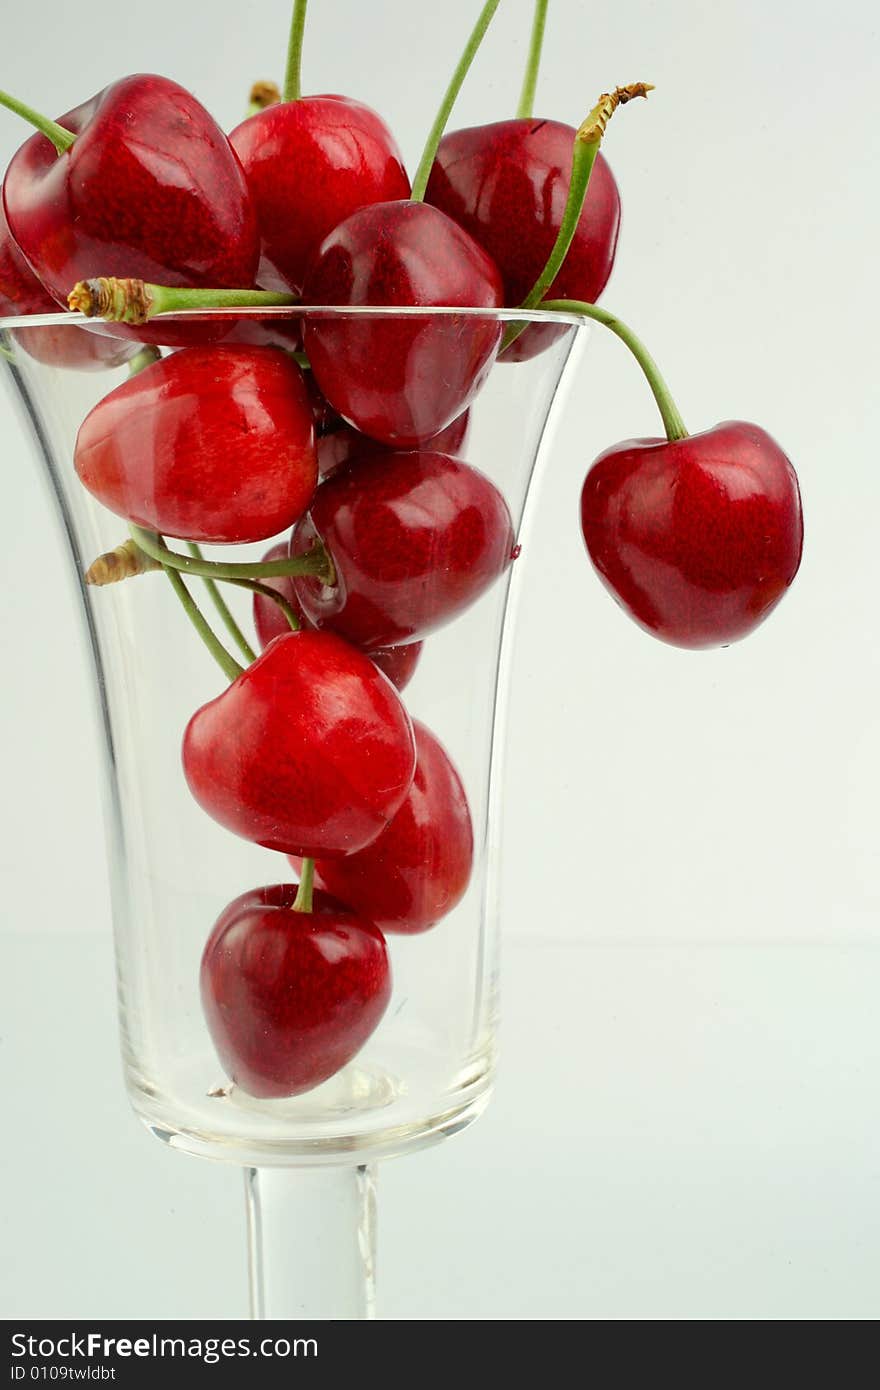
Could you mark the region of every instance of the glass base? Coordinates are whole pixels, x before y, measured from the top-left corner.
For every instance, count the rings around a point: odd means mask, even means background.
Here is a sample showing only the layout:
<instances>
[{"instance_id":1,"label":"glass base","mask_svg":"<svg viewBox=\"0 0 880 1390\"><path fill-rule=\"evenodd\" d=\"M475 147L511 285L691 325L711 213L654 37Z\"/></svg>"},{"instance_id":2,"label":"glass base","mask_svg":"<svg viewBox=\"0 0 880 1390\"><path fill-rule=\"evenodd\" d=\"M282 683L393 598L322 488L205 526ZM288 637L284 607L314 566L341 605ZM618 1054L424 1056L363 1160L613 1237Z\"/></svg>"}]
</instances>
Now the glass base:
<instances>
[{"instance_id":1,"label":"glass base","mask_svg":"<svg viewBox=\"0 0 880 1390\"><path fill-rule=\"evenodd\" d=\"M470 1072L450 1094L448 1107L407 1119L405 1097L395 1095L395 1081L387 1076L372 1076L353 1066L331 1083L338 1093L336 1100L321 1095L322 1088L294 1101L258 1101L228 1087L219 1087L210 1100L225 1109L223 1125L205 1126L199 1114L198 1123L186 1124L177 1104L172 1123L155 1098L136 1092L130 1095L135 1112L150 1132L172 1148L204 1158L254 1168L332 1165L348 1162L366 1164L412 1152L461 1132L483 1112L490 1098L494 1074L494 1057L487 1056L479 1070ZM341 1093L346 1082L352 1091L351 1103L346 1103ZM365 1128L365 1111L373 1110L374 1127ZM381 1096L385 1095L385 1124L381 1123ZM249 1118L257 1124L241 1123Z\"/></svg>"}]
</instances>

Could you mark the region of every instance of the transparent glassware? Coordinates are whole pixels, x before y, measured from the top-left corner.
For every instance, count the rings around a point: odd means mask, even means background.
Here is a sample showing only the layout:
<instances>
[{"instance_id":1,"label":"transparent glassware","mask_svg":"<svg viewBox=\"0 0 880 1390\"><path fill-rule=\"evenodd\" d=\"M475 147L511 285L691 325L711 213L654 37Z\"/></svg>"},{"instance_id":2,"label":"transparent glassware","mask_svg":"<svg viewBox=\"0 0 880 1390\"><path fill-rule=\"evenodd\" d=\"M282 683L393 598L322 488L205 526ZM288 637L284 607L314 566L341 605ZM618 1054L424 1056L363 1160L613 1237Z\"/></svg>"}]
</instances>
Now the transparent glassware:
<instances>
[{"instance_id":1,"label":"transparent glassware","mask_svg":"<svg viewBox=\"0 0 880 1390\"><path fill-rule=\"evenodd\" d=\"M149 573L103 589L84 585L83 574L94 558L128 538L125 521L102 507L78 481L72 462L76 431L90 408L128 375L128 367L76 372L40 359L65 357L64 342L96 330L74 315L50 315L21 320L0 320L10 355L3 372L18 398L62 518L79 585L106 739L106 818L124 1079L132 1107L149 1130L174 1149L242 1166L245 1171L253 1317L367 1317L374 1310L376 1163L455 1134L480 1114L489 1099L495 1062L498 985L497 872L500 852L505 700L517 586L528 563L528 517L552 443L552 425L568 367L587 333L583 322L564 314L400 309L281 309L169 316L150 325L159 345L185 322L217 339L294 326L300 318L437 326L466 352L473 331L524 319L559 325L550 349L524 363L496 364L472 404L462 458L487 476L504 495L523 554L470 607L426 638L413 678L402 694L409 713L433 732L450 755L466 789L474 835L474 864L467 890L455 909L427 932L388 935L394 993L380 1024L353 1061L319 1087L290 1099L257 1099L228 1081L212 1044L199 999L199 964L205 941L222 909L246 889L296 880L284 856L233 836L200 809L187 788L181 768L181 735L192 713L223 690L226 680L196 636L162 573ZM224 597L255 647L250 595L224 585ZM252 546L208 547L210 559L260 560L272 539ZM199 579L187 578L190 591L210 619L216 618Z\"/></svg>"}]
</instances>

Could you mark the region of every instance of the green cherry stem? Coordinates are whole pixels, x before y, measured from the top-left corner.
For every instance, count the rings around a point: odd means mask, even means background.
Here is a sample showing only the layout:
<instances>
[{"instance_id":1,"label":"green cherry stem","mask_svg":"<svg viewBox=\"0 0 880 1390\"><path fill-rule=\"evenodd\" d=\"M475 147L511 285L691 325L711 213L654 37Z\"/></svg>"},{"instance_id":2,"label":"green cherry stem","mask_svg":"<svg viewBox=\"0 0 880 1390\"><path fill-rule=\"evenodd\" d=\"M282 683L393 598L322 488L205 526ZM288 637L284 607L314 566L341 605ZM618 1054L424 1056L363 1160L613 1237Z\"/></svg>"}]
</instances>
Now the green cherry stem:
<instances>
[{"instance_id":1,"label":"green cherry stem","mask_svg":"<svg viewBox=\"0 0 880 1390\"><path fill-rule=\"evenodd\" d=\"M239 578L227 579L220 582L232 584L249 590L275 602L282 610L292 631L298 631L302 628L299 618L292 606L281 593L271 587L256 580Z\"/></svg>"},{"instance_id":2,"label":"green cherry stem","mask_svg":"<svg viewBox=\"0 0 880 1390\"><path fill-rule=\"evenodd\" d=\"M74 143L77 137L74 133L42 115L29 106L4 91L0 91L0 104L23 118L49 139L54 146L59 156L67 151Z\"/></svg>"},{"instance_id":3,"label":"green cherry stem","mask_svg":"<svg viewBox=\"0 0 880 1390\"><path fill-rule=\"evenodd\" d=\"M294 575L312 575L328 585L335 582L335 570L328 552L319 543L304 555L265 562L216 562L187 557L169 549L151 532L132 524L129 529L137 545L149 555L159 560L164 566L173 568L191 576L221 580L258 579Z\"/></svg>"},{"instance_id":4,"label":"green cherry stem","mask_svg":"<svg viewBox=\"0 0 880 1390\"><path fill-rule=\"evenodd\" d=\"M535 92L542 51L547 12L549 0L536 0L529 51L518 108L516 114L518 119L531 119L533 115Z\"/></svg>"},{"instance_id":5,"label":"green cherry stem","mask_svg":"<svg viewBox=\"0 0 880 1390\"><path fill-rule=\"evenodd\" d=\"M296 912L311 913L313 904L313 893L315 862L312 858L304 857L302 862L299 886L292 908Z\"/></svg>"},{"instance_id":6,"label":"green cherry stem","mask_svg":"<svg viewBox=\"0 0 880 1390\"><path fill-rule=\"evenodd\" d=\"M301 63L307 4L307 0L295 0L291 22L285 76L282 94L283 102L292 102L301 98Z\"/></svg>"},{"instance_id":7,"label":"green cherry stem","mask_svg":"<svg viewBox=\"0 0 880 1390\"><path fill-rule=\"evenodd\" d=\"M576 300L559 299L543 301L539 308L551 311L575 314L594 320L609 329L628 347L644 373L659 409L668 439L674 441L687 437L688 432L678 409L656 363L642 343L628 326L613 313L596 305Z\"/></svg>"},{"instance_id":8,"label":"green cherry stem","mask_svg":"<svg viewBox=\"0 0 880 1390\"><path fill-rule=\"evenodd\" d=\"M488 0L483 6L479 17L453 75L427 139L421 159L413 181L411 201L423 201L435 155L455 101L476 53L501 0Z\"/></svg>"},{"instance_id":9,"label":"green cherry stem","mask_svg":"<svg viewBox=\"0 0 880 1390\"><path fill-rule=\"evenodd\" d=\"M208 309L236 308L287 307L301 303L296 295L257 290L210 288L183 288L155 285L137 279L110 277L96 277L76 284L68 296L68 307L89 317L100 317L107 321L142 325L157 315L175 312L196 312Z\"/></svg>"},{"instance_id":10,"label":"green cherry stem","mask_svg":"<svg viewBox=\"0 0 880 1390\"><path fill-rule=\"evenodd\" d=\"M179 573L171 567L163 566L163 570L175 591L186 613L196 630L226 676L231 683L242 674L244 669L222 645L189 593Z\"/></svg>"},{"instance_id":11,"label":"green cherry stem","mask_svg":"<svg viewBox=\"0 0 880 1390\"><path fill-rule=\"evenodd\" d=\"M652 84L634 83L602 95L576 133L573 145L572 166L568 195L558 235L543 270L521 306L528 309L537 307L556 277L565 259L577 228L584 204L592 171L608 123L616 108L638 96L645 97L653 88Z\"/></svg>"},{"instance_id":12,"label":"green cherry stem","mask_svg":"<svg viewBox=\"0 0 880 1390\"><path fill-rule=\"evenodd\" d=\"M213 579L203 576L204 586L220 618L245 660L249 663L256 659L256 652L251 648ZM197 543L188 542L187 547L191 556L199 560L205 559Z\"/></svg>"},{"instance_id":13,"label":"green cherry stem","mask_svg":"<svg viewBox=\"0 0 880 1390\"><path fill-rule=\"evenodd\" d=\"M161 359L161 351L153 345L145 345L128 362L128 373L131 378Z\"/></svg>"}]
</instances>

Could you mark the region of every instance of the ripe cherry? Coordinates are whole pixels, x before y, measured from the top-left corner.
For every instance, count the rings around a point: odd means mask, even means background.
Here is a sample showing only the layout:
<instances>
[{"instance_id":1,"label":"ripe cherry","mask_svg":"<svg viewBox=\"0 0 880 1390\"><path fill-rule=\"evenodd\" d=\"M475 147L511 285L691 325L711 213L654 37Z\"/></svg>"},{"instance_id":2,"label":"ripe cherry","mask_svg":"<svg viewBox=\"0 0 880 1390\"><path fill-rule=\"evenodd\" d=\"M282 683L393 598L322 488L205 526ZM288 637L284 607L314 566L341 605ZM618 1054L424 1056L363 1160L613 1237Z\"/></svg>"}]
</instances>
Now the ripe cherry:
<instances>
[{"instance_id":1,"label":"ripe cherry","mask_svg":"<svg viewBox=\"0 0 880 1390\"><path fill-rule=\"evenodd\" d=\"M473 832L466 795L459 774L438 739L424 726L414 721L417 761L413 784L403 804L386 830L369 846L358 853L337 861L318 861L315 874L325 889L386 932L417 933L430 928L455 907L467 889L473 864Z\"/></svg>"},{"instance_id":2,"label":"ripe cherry","mask_svg":"<svg viewBox=\"0 0 880 1390\"><path fill-rule=\"evenodd\" d=\"M380 931L320 891L315 892L310 911L294 910L296 885L275 885L241 894L220 916L204 949L200 974L202 1003L213 1041L226 1072L246 1093L263 1098L294 1096L314 1088L345 1066L363 1046L378 1025L391 997L391 978L386 945Z\"/></svg>"},{"instance_id":3,"label":"ripe cherry","mask_svg":"<svg viewBox=\"0 0 880 1390\"><path fill-rule=\"evenodd\" d=\"M193 714L183 738L183 767L190 790L203 809L232 832L269 848L312 857L333 857L356 852L377 837L398 810L410 788L415 766L415 748L411 722L395 689L369 658L333 635L302 630L277 638L222 694Z\"/></svg>"},{"instance_id":4,"label":"ripe cherry","mask_svg":"<svg viewBox=\"0 0 880 1390\"><path fill-rule=\"evenodd\" d=\"M798 482L790 461L771 437L756 425L728 421L704 432L675 440L648 439L628 441L603 452L588 471L582 494L582 528L590 558L611 593L639 624L656 636L675 645L694 648L731 643L753 630L776 605L796 575L802 552L803 526Z\"/></svg>"},{"instance_id":5,"label":"ripe cherry","mask_svg":"<svg viewBox=\"0 0 880 1390\"><path fill-rule=\"evenodd\" d=\"M488 376L501 340L501 325L489 313L485 318L448 315L401 317L308 317L303 340L319 387L336 411L357 429L383 443L404 447L429 440L463 412ZM501 276L490 258L463 229L437 209L418 202L385 202L360 209L329 233L315 253L304 278L303 299L308 304L419 306L466 306L493 310L503 303Z\"/></svg>"},{"instance_id":6,"label":"ripe cherry","mask_svg":"<svg viewBox=\"0 0 880 1390\"><path fill-rule=\"evenodd\" d=\"M277 603L259 593L254 593L252 603L254 624L260 649L264 649L277 637L285 635L292 630L284 612ZM262 584L280 594L293 608L301 623L310 626L301 611L294 589L293 576L264 577ZM264 563L288 557L289 553L289 542L285 541L272 546L261 558Z\"/></svg>"},{"instance_id":7,"label":"ripe cherry","mask_svg":"<svg viewBox=\"0 0 880 1390\"><path fill-rule=\"evenodd\" d=\"M421 642L413 642L405 645L374 650L369 653L371 660L392 682L399 691L403 690L413 675L422 649ZM283 635L291 630L283 611L277 603L256 592L253 598L253 618L259 644L262 650L276 637ZM303 625L312 626L301 610L295 591L293 576L281 576L262 580L265 585L274 589L290 603ZM264 562L288 557L289 543L283 542L272 547L263 557Z\"/></svg>"},{"instance_id":8,"label":"ripe cherry","mask_svg":"<svg viewBox=\"0 0 880 1390\"><path fill-rule=\"evenodd\" d=\"M312 415L300 367L288 355L269 348L216 346L186 348L158 361L114 390L94 407L80 427L75 450L75 468L84 485L109 509L150 530L195 541L236 543L264 539L289 527L302 515L314 492L317 472Z\"/></svg>"},{"instance_id":9,"label":"ripe cherry","mask_svg":"<svg viewBox=\"0 0 880 1390\"><path fill-rule=\"evenodd\" d=\"M322 94L274 104L248 118L228 137L243 165L261 231L261 258L257 277L261 286L271 290L300 292L309 257L325 236L357 209L369 204L409 198L410 186L397 145L381 118L370 108L347 97Z\"/></svg>"},{"instance_id":10,"label":"ripe cherry","mask_svg":"<svg viewBox=\"0 0 880 1390\"><path fill-rule=\"evenodd\" d=\"M406 644L375 649L368 653L369 657L398 690L402 691L410 682L420 659L423 643L418 640Z\"/></svg>"},{"instance_id":11,"label":"ripe cherry","mask_svg":"<svg viewBox=\"0 0 880 1390\"><path fill-rule=\"evenodd\" d=\"M47 291L63 306L74 283L95 276L137 277L151 283L179 286L231 287L252 285L259 254L258 229L243 170L224 133L192 95L171 80L150 74L123 78L59 119L58 123L77 137L62 154L42 132L32 135L12 158L3 185L4 208L16 242ZM114 326L110 332L118 336L150 336L149 331ZM178 340L186 340L185 325L178 325Z\"/></svg>"},{"instance_id":12,"label":"ripe cherry","mask_svg":"<svg viewBox=\"0 0 880 1390\"><path fill-rule=\"evenodd\" d=\"M77 370L97 370L120 366L139 350L136 344L119 341L71 325L67 326L14 329L11 334L13 340L31 357L47 365L64 367ZM15 244L0 205L0 317L52 313L58 313L58 306L34 275Z\"/></svg>"},{"instance_id":13,"label":"ripe cherry","mask_svg":"<svg viewBox=\"0 0 880 1390\"><path fill-rule=\"evenodd\" d=\"M568 193L575 129L560 122L530 118L503 121L448 133L441 141L427 187L426 200L459 223L492 257L503 277L505 306L520 305L544 268L559 231ZM620 202L617 186L607 163L599 153L593 167L585 204L563 265L544 298L595 301L605 287L613 266L620 221ZM551 325L530 324L505 353L505 360L524 360L543 350L565 330Z\"/></svg>"},{"instance_id":14,"label":"ripe cherry","mask_svg":"<svg viewBox=\"0 0 880 1390\"><path fill-rule=\"evenodd\" d=\"M334 422L328 419L322 428L318 427L317 451L319 473L325 478L343 464L364 454L377 453L381 447L372 439L344 423L337 415ZM425 448L454 457L463 458L469 430L469 410L465 412L425 444Z\"/></svg>"},{"instance_id":15,"label":"ripe cherry","mask_svg":"<svg viewBox=\"0 0 880 1390\"><path fill-rule=\"evenodd\" d=\"M311 509L294 531L290 553L303 556L319 539L328 551L336 571L336 582L328 585L301 575L296 581L296 594L303 610L315 627L331 629L366 650L398 644L422 637L468 608L503 572L512 558L514 538L510 514L501 492L481 473L464 463L430 451L380 453L358 459L336 472L318 488Z\"/></svg>"}]
</instances>

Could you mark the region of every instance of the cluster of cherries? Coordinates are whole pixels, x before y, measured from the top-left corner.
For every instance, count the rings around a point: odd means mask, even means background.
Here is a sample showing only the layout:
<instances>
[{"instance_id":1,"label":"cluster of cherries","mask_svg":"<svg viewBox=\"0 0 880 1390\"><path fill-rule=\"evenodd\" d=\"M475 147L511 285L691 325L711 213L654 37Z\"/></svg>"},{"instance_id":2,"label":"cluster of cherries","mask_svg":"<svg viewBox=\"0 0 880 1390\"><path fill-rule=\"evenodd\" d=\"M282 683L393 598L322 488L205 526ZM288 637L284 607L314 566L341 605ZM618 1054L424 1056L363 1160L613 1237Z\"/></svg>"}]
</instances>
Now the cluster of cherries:
<instances>
[{"instance_id":1,"label":"cluster of cherries","mask_svg":"<svg viewBox=\"0 0 880 1390\"><path fill-rule=\"evenodd\" d=\"M268 96L228 138L189 92L161 76L129 76L53 123L1 93L0 101L38 126L6 171L0 227L0 314L38 314L68 303L104 320L82 328L14 330L14 343L41 360L84 370L130 363L130 378L99 402L80 427L74 456L78 477L103 505L127 520L133 538L90 570L91 582L162 568L231 684L191 718L182 743L185 778L199 805L231 832L291 857L300 880L246 892L224 910L205 947L200 981L206 1017L221 1060L234 1081L254 1096L291 1096L316 1086L348 1062L378 1025L391 993L386 933L426 931L460 902L472 873L473 835L465 791L452 761L432 731L411 720L400 698L427 635L465 610L501 576L517 552L510 514L499 489L464 459L469 409L491 370L543 353L565 330L557 323L502 324L494 310L549 305L600 320L626 341L645 371L662 413L667 438L630 441L606 451L588 471L582 498L582 530L592 561L615 597L652 634L686 647L726 644L756 627L792 581L801 557L802 527L797 481L787 457L760 428L735 421L689 437L653 362L627 328L595 303L613 267L620 213L617 184L597 148L614 107L648 90L642 83L603 97L580 131L530 114L547 0L538 0L523 101L517 118L443 135L444 120L499 0L484 4L411 186L392 135L374 111L344 96L301 96L298 71L306 0L296 0L284 100ZM186 573L252 588L259 656L224 612L249 664L243 668L220 643L185 587ZM485 309L485 315L226 317L161 321L166 311L292 304ZM260 564L205 561L199 546L273 540ZM168 548L165 537L188 541L189 557Z\"/></svg>"}]
</instances>

